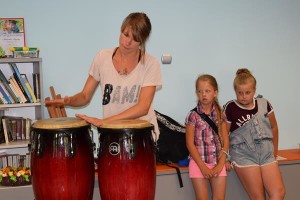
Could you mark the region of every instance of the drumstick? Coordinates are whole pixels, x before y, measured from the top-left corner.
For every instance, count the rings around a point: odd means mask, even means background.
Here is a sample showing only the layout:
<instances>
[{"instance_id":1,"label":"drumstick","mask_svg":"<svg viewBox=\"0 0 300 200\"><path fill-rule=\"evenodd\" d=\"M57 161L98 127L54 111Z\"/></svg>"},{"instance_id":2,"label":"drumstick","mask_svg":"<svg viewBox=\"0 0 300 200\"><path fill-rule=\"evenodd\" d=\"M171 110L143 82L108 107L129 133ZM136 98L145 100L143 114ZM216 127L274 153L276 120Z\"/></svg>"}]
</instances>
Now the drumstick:
<instances>
[{"instance_id":1,"label":"drumstick","mask_svg":"<svg viewBox=\"0 0 300 200\"><path fill-rule=\"evenodd\" d=\"M62 112L62 117L67 117L67 114L64 106L60 106L61 114ZM60 99L62 97L60 96L62 95L58 94L55 96Z\"/></svg>"},{"instance_id":2,"label":"drumstick","mask_svg":"<svg viewBox=\"0 0 300 200\"><path fill-rule=\"evenodd\" d=\"M50 86L50 90L52 98L55 99L56 99L56 96L55 91L53 86ZM57 108L55 109L57 114L57 117L62 117L62 114L59 107L55 107Z\"/></svg>"},{"instance_id":3,"label":"drumstick","mask_svg":"<svg viewBox=\"0 0 300 200\"><path fill-rule=\"evenodd\" d=\"M51 119L52 118L56 118L56 116L57 118L55 109L52 105L48 105L47 107L46 105L48 112L48 113ZM50 97L46 97L45 100L45 101L50 100Z\"/></svg>"}]
</instances>

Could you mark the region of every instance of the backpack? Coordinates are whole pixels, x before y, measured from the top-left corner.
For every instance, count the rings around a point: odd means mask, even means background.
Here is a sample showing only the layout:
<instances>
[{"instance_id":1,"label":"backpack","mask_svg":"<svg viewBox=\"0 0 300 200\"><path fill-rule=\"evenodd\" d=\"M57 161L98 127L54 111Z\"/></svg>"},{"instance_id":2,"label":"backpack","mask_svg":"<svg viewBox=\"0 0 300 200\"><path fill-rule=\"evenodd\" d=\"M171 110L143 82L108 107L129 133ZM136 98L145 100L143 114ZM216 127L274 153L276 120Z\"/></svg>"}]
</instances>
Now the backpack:
<instances>
[{"instance_id":1,"label":"backpack","mask_svg":"<svg viewBox=\"0 0 300 200\"><path fill-rule=\"evenodd\" d=\"M160 133L159 138L157 142L157 149L156 156L157 162L166 163L178 163L178 161L183 160L187 158L189 154L189 152L186 146L185 130L185 126L182 125L170 117L159 112L155 110L156 115L158 124L158 126Z\"/></svg>"}]
</instances>

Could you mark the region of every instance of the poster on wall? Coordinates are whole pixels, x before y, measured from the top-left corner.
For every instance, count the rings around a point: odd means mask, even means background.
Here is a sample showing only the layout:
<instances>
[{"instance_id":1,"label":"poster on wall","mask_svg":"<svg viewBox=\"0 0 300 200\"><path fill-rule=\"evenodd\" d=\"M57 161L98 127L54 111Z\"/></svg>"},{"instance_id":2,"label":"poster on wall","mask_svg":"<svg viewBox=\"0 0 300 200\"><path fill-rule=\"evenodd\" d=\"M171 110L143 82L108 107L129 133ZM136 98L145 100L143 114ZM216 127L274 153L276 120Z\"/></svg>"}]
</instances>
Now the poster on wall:
<instances>
[{"instance_id":1,"label":"poster on wall","mask_svg":"<svg viewBox=\"0 0 300 200\"><path fill-rule=\"evenodd\" d=\"M13 55L13 53L8 49L11 47L25 47L25 37L24 22L24 18L0 18L0 57L9 57Z\"/></svg>"}]
</instances>

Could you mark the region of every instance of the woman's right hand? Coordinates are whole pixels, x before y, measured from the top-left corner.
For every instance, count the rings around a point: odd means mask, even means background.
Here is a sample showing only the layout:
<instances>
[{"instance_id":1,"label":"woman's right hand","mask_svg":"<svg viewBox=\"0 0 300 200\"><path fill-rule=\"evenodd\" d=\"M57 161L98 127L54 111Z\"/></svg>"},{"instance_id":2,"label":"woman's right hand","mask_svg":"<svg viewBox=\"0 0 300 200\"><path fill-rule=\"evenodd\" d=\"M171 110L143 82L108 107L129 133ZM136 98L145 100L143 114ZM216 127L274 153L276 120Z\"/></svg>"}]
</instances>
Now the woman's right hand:
<instances>
[{"instance_id":1,"label":"woman's right hand","mask_svg":"<svg viewBox=\"0 0 300 200\"><path fill-rule=\"evenodd\" d=\"M66 96L67 97L57 99L45 100L45 105L47 106L56 105L61 106L68 105L70 102L70 97Z\"/></svg>"}]
</instances>

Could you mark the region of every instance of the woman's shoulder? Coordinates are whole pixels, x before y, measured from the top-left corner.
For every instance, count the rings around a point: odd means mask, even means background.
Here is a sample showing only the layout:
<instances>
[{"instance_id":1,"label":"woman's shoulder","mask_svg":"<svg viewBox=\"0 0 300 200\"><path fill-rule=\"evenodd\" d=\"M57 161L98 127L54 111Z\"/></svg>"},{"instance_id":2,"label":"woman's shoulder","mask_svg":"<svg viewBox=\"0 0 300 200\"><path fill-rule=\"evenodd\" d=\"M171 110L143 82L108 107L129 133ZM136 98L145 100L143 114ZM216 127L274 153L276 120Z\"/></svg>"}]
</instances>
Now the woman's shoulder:
<instances>
[{"instance_id":1,"label":"woman's shoulder","mask_svg":"<svg viewBox=\"0 0 300 200\"><path fill-rule=\"evenodd\" d=\"M152 55L147 52L145 52L145 56L144 54L145 60L147 62L151 62L149 63L158 62L159 63L158 59Z\"/></svg>"},{"instance_id":2,"label":"woman's shoulder","mask_svg":"<svg viewBox=\"0 0 300 200\"><path fill-rule=\"evenodd\" d=\"M116 48L111 48L107 49L103 49L99 50L98 51L96 54L96 56L99 56L112 55L115 49Z\"/></svg>"}]
</instances>

